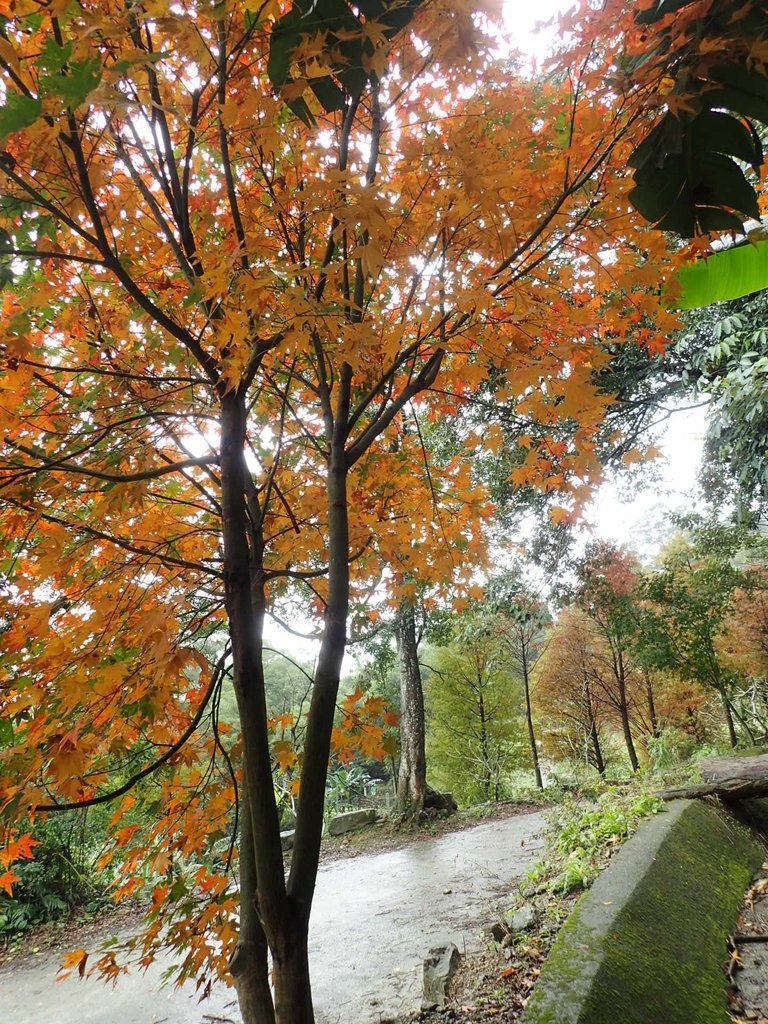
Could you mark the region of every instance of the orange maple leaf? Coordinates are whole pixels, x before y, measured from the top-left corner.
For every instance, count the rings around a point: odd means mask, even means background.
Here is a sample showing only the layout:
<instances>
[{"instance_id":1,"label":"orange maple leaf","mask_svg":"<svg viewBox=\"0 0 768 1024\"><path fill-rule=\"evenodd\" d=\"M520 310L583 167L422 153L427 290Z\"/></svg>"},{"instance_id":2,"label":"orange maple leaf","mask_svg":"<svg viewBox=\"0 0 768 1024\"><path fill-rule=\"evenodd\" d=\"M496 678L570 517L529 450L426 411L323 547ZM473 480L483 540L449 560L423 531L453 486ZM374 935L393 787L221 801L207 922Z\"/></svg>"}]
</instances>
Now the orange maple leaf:
<instances>
[{"instance_id":1,"label":"orange maple leaf","mask_svg":"<svg viewBox=\"0 0 768 1024\"><path fill-rule=\"evenodd\" d=\"M9 896L13 896L12 887L13 883L20 881L20 877L10 870L6 870L0 877L0 889L3 889Z\"/></svg>"}]
</instances>

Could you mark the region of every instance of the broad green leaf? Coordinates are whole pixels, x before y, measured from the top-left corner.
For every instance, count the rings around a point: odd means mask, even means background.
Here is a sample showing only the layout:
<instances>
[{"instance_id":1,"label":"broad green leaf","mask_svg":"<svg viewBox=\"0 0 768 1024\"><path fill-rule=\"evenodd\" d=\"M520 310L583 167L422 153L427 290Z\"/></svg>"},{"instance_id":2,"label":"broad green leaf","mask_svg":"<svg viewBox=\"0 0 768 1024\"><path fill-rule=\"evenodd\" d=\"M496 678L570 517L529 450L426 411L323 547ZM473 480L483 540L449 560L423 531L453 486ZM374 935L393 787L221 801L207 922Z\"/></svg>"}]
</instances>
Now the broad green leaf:
<instances>
[{"instance_id":1,"label":"broad green leaf","mask_svg":"<svg viewBox=\"0 0 768 1024\"><path fill-rule=\"evenodd\" d=\"M694 309L737 298L768 288L768 240L753 244L740 245L715 254L681 269L677 276L682 289L676 307L682 309Z\"/></svg>"},{"instance_id":2,"label":"broad green leaf","mask_svg":"<svg viewBox=\"0 0 768 1024\"><path fill-rule=\"evenodd\" d=\"M75 108L82 104L90 93L97 88L101 80L101 68L98 61L94 59L78 63L69 64L67 70L59 74L46 76L41 79L41 90L46 93L51 93L61 96L70 108Z\"/></svg>"},{"instance_id":3,"label":"broad green leaf","mask_svg":"<svg viewBox=\"0 0 768 1024\"><path fill-rule=\"evenodd\" d=\"M42 101L38 98L25 96L19 93L9 93L6 98L6 102L0 109L0 144L4 142L10 134L30 126L42 115Z\"/></svg>"}]
</instances>

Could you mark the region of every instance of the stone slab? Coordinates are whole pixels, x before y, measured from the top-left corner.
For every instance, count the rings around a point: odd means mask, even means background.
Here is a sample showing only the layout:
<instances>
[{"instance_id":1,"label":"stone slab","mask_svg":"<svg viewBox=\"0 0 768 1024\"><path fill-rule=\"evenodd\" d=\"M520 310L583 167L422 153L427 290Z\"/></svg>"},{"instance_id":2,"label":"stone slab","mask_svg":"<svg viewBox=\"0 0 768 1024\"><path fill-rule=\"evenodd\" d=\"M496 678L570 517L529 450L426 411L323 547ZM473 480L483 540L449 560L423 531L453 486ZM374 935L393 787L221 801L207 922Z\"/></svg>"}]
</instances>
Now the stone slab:
<instances>
[{"instance_id":1,"label":"stone slab","mask_svg":"<svg viewBox=\"0 0 768 1024\"><path fill-rule=\"evenodd\" d=\"M331 819L328 826L328 832L330 835L337 836L366 826L375 822L377 817L376 809L352 811L338 815Z\"/></svg>"}]
</instances>

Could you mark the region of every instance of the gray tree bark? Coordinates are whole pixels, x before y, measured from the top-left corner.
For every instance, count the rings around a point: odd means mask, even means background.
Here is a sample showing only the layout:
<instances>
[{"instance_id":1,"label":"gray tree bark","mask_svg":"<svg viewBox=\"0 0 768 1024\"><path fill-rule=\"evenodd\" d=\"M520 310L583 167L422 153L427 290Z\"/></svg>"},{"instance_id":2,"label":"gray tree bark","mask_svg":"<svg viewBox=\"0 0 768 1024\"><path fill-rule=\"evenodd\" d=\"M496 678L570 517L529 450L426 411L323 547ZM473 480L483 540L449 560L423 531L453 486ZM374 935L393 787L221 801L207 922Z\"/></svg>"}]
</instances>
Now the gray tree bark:
<instances>
[{"instance_id":1,"label":"gray tree bark","mask_svg":"<svg viewBox=\"0 0 768 1024\"><path fill-rule=\"evenodd\" d=\"M423 689L418 656L414 609L413 604L406 600L401 603L397 616L396 631L399 670L401 714L400 721L400 739L401 755L398 775L397 806L400 813L418 815L423 811L426 788L425 719Z\"/></svg>"}]
</instances>

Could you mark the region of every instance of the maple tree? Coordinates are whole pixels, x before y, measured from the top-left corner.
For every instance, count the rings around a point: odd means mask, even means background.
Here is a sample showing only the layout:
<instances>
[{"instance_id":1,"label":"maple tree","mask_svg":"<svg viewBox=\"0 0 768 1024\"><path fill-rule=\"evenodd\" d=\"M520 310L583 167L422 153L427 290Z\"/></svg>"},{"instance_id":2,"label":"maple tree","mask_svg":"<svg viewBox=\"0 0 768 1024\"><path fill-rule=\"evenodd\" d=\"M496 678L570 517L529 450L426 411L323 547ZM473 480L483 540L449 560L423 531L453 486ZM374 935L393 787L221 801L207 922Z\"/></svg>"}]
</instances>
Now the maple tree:
<instances>
[{"instance_id":1,"label":"maple tree","mask_svg":"<svg viewBox=\"0 0 768 1024\"><path fill-rule=\"evenodd\" d=\"M232 975L245 1023L310 1024L313 1018L306 940L322 830L324 788L332 745L380 750L385 727L380 703L359 693L341 710L349 729L335 727L339 678L350 616L364 618L365 597L391 565L452 591L471 585L472 564L461 555L480 541L480 522L491 510L464 457L431 466L421 433L395 431L408 409L426 418L448 417L491 371L544 424L570 417L580 428L553 456L546 433L529 441L515 483L574 481L576 502L596 464L593 438L610 400L591 384L605 338L617 344L631 332L648 347L661 347L672 321L660 308L659 288L671 267L661 235L643 236L627 204L626 156L644 128L660 79L625 88L604 69L623 26L633 32L630 5L613 3L592 24L600 44L574 54L571 73L535 84L493 55L498 32L485 33L477 3L343 4L344 33L325 25L287 35L281 94L275 95L274 29L286 11L280 2L141 2L0 0L2 334L0 392L0 528L3 538L0 804L11 825L2 861L2 886L12 888L14 860L29 855L25 818L91 803L113 803L111 856L122 858L118 896L136 891L148 875L158 880L138 956L145 965L166 942L182 950L180 977L197 977L203 994L215 978ZM284 735L293 723L267 717L262 628L268 612L290 616L297 606L318 616L323 628L300 750ZM298 800L295 843L286 876L280 841L274 763L289 771ZM195 858L223 839L229 847L223 864L167 880L177 862ZM221 685L230 676L236 693L240 731L228 738L217 716ZM147 829L129 819L137 780L153 784L154 819ZM359 52L365 74L345 78L347 45ZM125 969L109 950L95 965L109 979ZM205 640L224 629L228 640L219 657L207 657ZM491 451L502 439L489 430L465 445ZM83 974L87 953L78 949L66 962ZM407 22L387 20L407 5Z\"/></svg>"}]
</instances>

